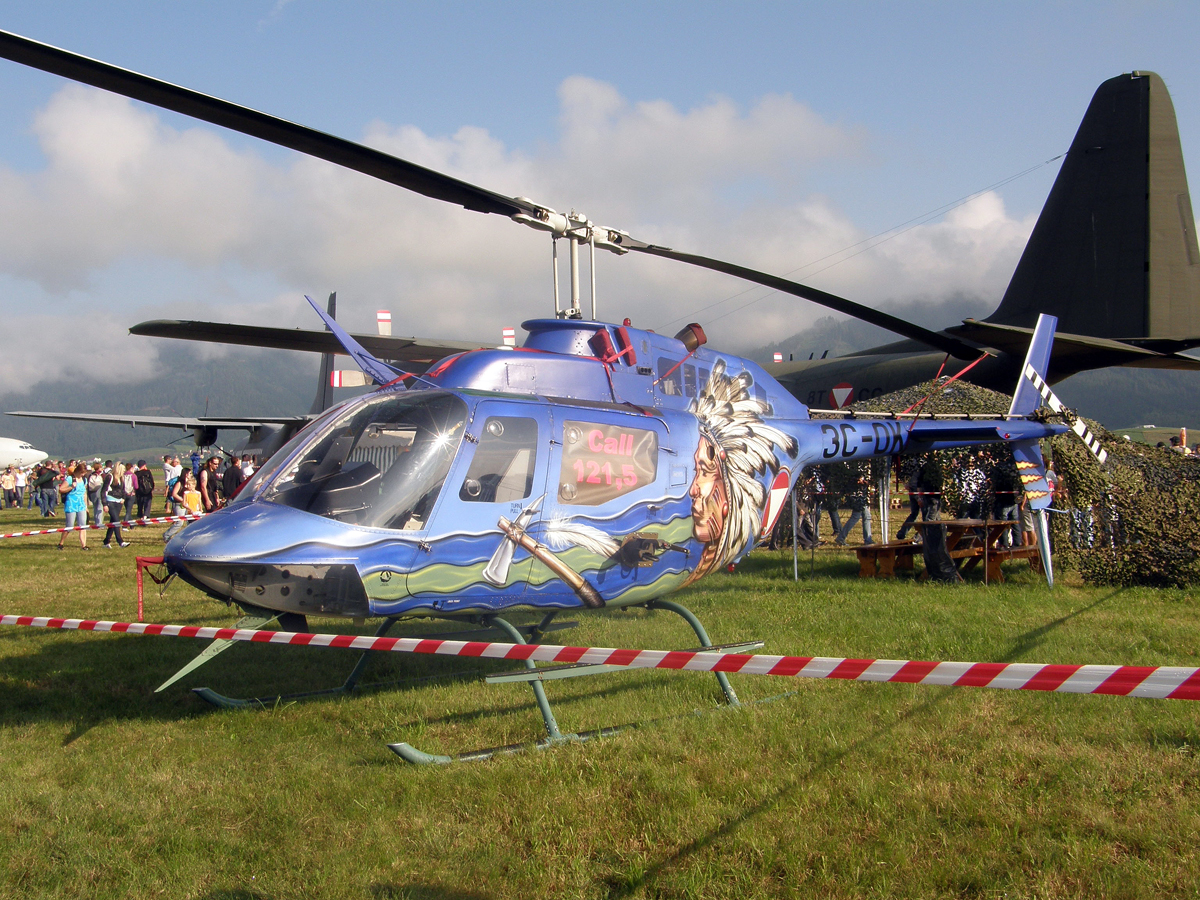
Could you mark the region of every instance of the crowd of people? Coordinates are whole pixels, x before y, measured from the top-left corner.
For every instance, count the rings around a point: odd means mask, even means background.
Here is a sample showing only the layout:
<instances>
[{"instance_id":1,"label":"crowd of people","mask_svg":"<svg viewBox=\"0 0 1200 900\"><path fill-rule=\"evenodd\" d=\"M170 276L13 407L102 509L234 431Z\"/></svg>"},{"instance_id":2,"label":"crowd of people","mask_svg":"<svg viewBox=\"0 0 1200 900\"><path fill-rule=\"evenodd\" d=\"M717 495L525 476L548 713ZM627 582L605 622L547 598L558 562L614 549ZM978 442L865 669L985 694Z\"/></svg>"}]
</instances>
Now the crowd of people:
<instances>
[{"instance_id":1,"label":"crowd of people","mask_svg":"<svg viewBox=\"0 0 1200 900\"><path fill-rule=\"evenodd\" d=\"M90 462L82 460L47 461L30 468L10 466L0 474L4 508L33 510L35 504L43 518L57 518L61 501L66 528L78 528L81 549L88 550L86 529L89 519L96 525L109 522L102 545L107 548L129 546L122 533L122 523L154 516L155 497L162 497L161 514L172 516L197 515L218 509L233 497L257 467L252 456L213 455L206 458L197 450L188 457L164 456L160 467L152 470L144 458L133 462L94 459ZM175 521L163 536L165 542L186 525L186 521ZM63 551L67 532L63 533L57 546Z\"/></svg>"},{"instance_id":2,"label":"crowd of people","mask_svg":"<svg viewBox=\"0 0 1200 900\"><path fill-rule=\"evenodd\" d=\"M1004 547L1032 542L1033 525L1012 454L1005 448L983 448L948 456L945 452L896 457L892 474L898 490L902 486L907 493L909 510L895 537L904 540L919 515L923 521L937 521L945 511L958 520L987 518L1015 523L1001 538ZM856 524L861 526L863 544L875 543L871 505L878 495L878 462L865 461L842 464L847 470L841 474L826 466L809 466L802 475L799 497L799 544L806 549L825 543L821 538L822 513L828 519L834 544L844 546ZM851 516L843 523L842 512L848 509Z\"/></svg>"}]
</instances>

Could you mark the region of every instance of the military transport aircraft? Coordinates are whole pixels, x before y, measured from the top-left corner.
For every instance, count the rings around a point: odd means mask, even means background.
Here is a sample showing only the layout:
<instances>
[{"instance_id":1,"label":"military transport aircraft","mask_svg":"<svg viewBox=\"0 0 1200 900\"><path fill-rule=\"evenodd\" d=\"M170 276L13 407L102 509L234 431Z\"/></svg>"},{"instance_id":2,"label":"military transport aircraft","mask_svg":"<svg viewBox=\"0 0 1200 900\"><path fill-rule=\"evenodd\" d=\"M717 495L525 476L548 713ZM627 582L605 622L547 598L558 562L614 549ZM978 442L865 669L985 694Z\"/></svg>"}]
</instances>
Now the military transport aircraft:
<instances>
[{"instance_id":1,"label":"military transport aircraft","mask_svg":"<svg viewBox=\"0 0 1200 900\"><path fill-rule=\"evenodd\" d=\"M945 360L944 375L956 375L986 351L990 353L963 378L995 390L1008 390L1039 312L1055 315L1060 322L1047 379L1052 383L1082 371L1113 365L1200 371L1200 362L1181 353L1200 344L1200 255L1175 114L1166 86L1156 73L1140 71L1106 80L1096 91L998 309L981 322L971 319L938 333L974 348L963 354L909 340L830 359L779 363L766 368L793 394L811 406L841 407L928 380Z\"/></svg>"}]
</instances>

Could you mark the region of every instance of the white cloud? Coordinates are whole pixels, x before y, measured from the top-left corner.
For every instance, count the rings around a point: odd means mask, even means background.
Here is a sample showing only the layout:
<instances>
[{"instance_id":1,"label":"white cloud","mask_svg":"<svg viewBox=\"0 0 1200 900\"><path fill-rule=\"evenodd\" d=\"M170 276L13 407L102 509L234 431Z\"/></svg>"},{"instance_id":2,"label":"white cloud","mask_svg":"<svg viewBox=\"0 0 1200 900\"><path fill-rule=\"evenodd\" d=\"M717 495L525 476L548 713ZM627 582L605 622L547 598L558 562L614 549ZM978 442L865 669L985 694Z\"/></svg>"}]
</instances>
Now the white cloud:
<instances>
[{"instance_id":1,"label":"white cloud","mask_svg":"<svg viewBox=\"0 0 1200 900\"><path fill-rule=\"evenodd\" d=\"M44 316L87 308L89 325L129 352L131 338L118 338L130 324L153 315L313 326L301 295L339 290L340 313L353 329L370 329L377 307L392 307L396 332L491 341L501 328L550 309L548 240L496 217L471 213L305 156L269 163L252 150L235 150L220 131L203 126L170 128L155 112L104 92L70 85L57 93L32 124L47 163L33 174L0 165L0 273L25 285L24 302L0 301L11 328L38 329ZM747 111L721 97L684 112L662 101L632 103L602 81L574 76L560 86L560 139L536 148L510 148L479 127L463 127L451 136L431 136L412 126L371 122L362 139L371 146L499 192L525 195L564 210L573 204L604 224L624 228L638 237L785 275L868 237L830 199L812 194L806 183L815 166L860 164L869 142L865 132L826 121L789 96L765 96ZM812 278L816 285L866 303L978 293L999 296L1033 222L1008 218L1000 196L988 193L933 224L918 227ZM706 321L697 310L747 289L731 279L663 261L599 255L600 314L656 327L678 316ZM753 306L753 315L725 316L711 335L718 346L743 347L761 343L763 333L790 333L821 313L791 299L769 298ZM83 373L104 379L113 361L104 341L88 340L66 361L50 363L28 354L11 357L0 368L0 391L17 389L32 377L55 378ZM145 278L170 277L134 291L120 291L144 266ZM713 317L763 292L752 292L707 314ZM24 307L32 296L42 308L35 316ZM137 368L153 367L154 354L146 352Z\"/></svg>"}]
</instances>

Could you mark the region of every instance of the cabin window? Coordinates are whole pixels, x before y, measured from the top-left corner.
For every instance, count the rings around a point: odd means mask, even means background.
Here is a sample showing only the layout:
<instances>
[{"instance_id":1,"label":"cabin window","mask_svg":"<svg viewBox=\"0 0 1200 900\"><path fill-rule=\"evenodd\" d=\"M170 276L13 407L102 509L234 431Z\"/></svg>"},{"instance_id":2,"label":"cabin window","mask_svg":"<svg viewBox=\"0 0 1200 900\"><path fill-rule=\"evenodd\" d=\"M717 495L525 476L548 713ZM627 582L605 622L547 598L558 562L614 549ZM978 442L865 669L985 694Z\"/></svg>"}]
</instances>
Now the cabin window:
<instances>
[{"instance_id":1,"label":"cabin window","mask_svg":"<svg viewBox=\"0 0 1200 900\"><path fill-rule=\"evenodd\" d=\"M625 426L568 420L564 422L562 459L558 497L563 504L590 506L599 505L654 482L657 476L658 438L655 431Z\"/></svg>"},{"instance_id":2,"label":"cabin window","mask_svg":"<svg viewBox=\"0 0 1200 900\"><path fill-rule=\"evenodd\" d=\"M657 388L663 394L669 396L682 396L682 389L680 378L680 371L677 365L678 361L670 358L660 357L657 362Z\"/></svg>"},{"instance_id":3,"label":"cabin window","mask_svg":"<svg viewBox=\"0 0 1200 900\"><path fill-rule=\"evenodd\" d=\"M695 398L697 394L696 369L693 365L686 364L682 366L684 387L684 393L689 398Z\"/></svg>"},{"instance_id":4,"label":"cabin window","mask_svg":"<svg viewBox=\"0 0 1200 900\"><path fill-rule=\"evenodd\" d=\"M505 417L489 417L484 424L471 464L460 488L459 499L468 502L509 502L529 497L532 493L536 461L538 429L536 420L531 418Z\"/></svg>"}]
</instances>

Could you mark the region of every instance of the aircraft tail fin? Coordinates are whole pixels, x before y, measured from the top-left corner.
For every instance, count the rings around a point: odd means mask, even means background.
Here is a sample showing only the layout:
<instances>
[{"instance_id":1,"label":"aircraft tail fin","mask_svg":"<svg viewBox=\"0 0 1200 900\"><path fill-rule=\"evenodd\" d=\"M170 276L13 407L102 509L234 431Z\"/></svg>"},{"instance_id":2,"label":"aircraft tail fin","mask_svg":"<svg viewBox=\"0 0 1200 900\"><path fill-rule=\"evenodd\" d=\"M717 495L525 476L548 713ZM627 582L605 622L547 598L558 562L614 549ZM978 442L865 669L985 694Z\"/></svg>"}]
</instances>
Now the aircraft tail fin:
<instances>
[{"instance_id":1,"label":"aircraft tail fin","mask_svg":"<svg viewBox=\"0 0 1200 900\"><path fill-rule=\"evenodd\" d=\"M1017 440L1010 445L1027 504L1034 513L1035 530L1043 567L1049 585L1053 588L1053 573L1045 511L1054 501L1039 440ZM1044 399L1039 387L1044 384L1044 375L1050 363L1057 318L1043 313L1039 315L1025 358L1008 415L1028 416L1036 411Z\"/></svg>"},{"instance_id":2,"label":"aircraft tail fin","mask_svg":"<svg viewBox=\"0 0 1200 900\"><path fill-rule=\"evenodd\" d=\"M1043 399L1032 376L1044 379L1050 361L1057 321L1055 316L1040 313L1029 345L1009 410L1009 415L1029 416L1038 409Z\"/></svg>"},{"instance_id":3,"label":"aircraft tail fin","mask_svg":"<svg viewBox=\"0 0 1200 900\"><path fill-rule=\"evenodd\" d=\"M322 354L316 394L309 412L314 415L322 413L333 405L334 396L332 382L332 374L334 370L335 360L334 354ZM336 319L336 292L331 292L328 299L327 308L328 315L332 319Z\"/></svg>"},{"instance_id":4,"label":"aircraft tail fin","mask_svg":"<svg viewBox=\"0 0 1200 900\"><path fill-rule=\"evenodd\" d=\"M986 321L1030 328L1041 311L1056 315L1063 332L1112 339L1138 338L1185 339L1200 334L1200 252L1173 104L1161 78L1153 72L1133 72L1105 81L1095 93L998 309Z\"/></svg>"}]
</instances>

